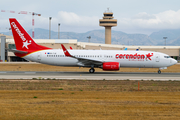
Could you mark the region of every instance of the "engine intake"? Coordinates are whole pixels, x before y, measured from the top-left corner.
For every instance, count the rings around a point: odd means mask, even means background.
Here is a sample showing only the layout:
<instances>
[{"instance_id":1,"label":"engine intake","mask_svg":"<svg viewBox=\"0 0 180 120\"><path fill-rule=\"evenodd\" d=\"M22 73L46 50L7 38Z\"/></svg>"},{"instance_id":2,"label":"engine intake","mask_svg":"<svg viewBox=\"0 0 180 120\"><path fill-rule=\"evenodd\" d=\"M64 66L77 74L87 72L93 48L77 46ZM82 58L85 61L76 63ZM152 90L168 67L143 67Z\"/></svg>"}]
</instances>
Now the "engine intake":
<instances>
[{"instance_id":1,"label":"engine intake","mask_svg":"<svg viewBox=\"0 0 180 120\"><path fill-rule=\"evenodd\" d=\"M102 69L104 70L111 71L118 71L120 67L120 66L119 62L105 62L107 63L103 63Z\"/></svg>"}]
</instances>

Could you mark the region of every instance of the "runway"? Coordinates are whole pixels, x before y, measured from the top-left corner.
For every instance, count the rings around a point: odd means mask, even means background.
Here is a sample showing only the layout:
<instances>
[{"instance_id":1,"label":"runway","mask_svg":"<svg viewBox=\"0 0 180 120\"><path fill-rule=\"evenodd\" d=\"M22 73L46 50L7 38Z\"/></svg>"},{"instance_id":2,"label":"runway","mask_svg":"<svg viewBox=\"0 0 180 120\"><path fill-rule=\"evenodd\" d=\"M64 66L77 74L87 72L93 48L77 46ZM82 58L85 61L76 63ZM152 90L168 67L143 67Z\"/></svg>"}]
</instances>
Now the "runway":
<instances>
[{"instance_id":1,"label":"runway","mask_svg":"<svg viewBox=\"0 0 180 120\"><path fill-rule=\"evenodd\" d=\"M0 78L1 80L8 79L34 79L32 80L39 79L62 79L85 80L161 80L165 81L174 80L180 80L180 73L160 73L162 74L154 73L141 73L119 72L96 72L92 74L93 73L83 72L41 72L33 71L29 72L29 71L22 72L18 71L0 71Z\"/></svg>"}]
</instances>

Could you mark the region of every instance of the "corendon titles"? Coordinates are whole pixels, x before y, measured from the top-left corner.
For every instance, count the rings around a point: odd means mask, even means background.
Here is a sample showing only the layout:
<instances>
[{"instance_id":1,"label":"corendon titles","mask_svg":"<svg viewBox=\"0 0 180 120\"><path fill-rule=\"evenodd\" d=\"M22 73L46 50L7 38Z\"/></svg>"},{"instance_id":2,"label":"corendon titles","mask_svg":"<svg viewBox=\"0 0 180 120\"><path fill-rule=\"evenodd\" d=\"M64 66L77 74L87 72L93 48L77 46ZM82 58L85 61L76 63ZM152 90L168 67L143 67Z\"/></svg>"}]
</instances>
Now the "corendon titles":
<instances>
[{"instance_id":1,"label":"corendon titles","mask_svg":"<svg viewBox=\"0 0 180 120\"><path fill-rule=\"evenodd\" d=\"M23 32L22 34L21 32L14 22L11 23L15 30L23 41L26 41L26 37L25 39Z\"/></svg>"},{"instance_id":2,"label":"corendon titles","mask_svg":"<svg viewBox=\"0 0 180 120\"><path fill-rule=\"evenodd\" d=\"M116 59L126 59L134 61L136 60L139 61L143 61L144 59L148 60L147 59L151 60L151 58L153 55L153 53L149 53L144 55L145 54L140 54L134 53L136 54L116 54L115 58L116 56Z\"/></svg>"},{"instance_id":3,"label":"corendon titles","mask_svg":"<svg viewBox=\"0 0 180 120\"><path fill-rule=\"evenodd\" d=\"M31 43L31 40L29 42L30 42L29 44L28 42L28 40L25 39L27 38L25 38L23 33L21 33L21 32L17 26L13 21L12 23L11 23L13 27L22 40L23 41L23 45L22 48L26 47L24 48L29 49L28 46L28 45L32 44Z\"/></svg>"}]
</instances>

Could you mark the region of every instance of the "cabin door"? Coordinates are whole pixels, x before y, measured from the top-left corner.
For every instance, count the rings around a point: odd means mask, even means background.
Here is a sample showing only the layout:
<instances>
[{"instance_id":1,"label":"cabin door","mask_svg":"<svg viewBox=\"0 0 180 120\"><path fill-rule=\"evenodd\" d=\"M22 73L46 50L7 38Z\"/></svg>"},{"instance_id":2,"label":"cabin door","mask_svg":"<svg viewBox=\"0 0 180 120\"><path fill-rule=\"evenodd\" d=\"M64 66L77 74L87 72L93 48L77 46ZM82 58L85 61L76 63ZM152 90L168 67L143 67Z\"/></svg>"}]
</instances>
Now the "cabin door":
<instances>
[{"instance_id":1,"label":"cabin door","mask_svg":"<svg viewBox=\"0 0 180 120\"><path fill-rule=\"evenodd\" d=\"M160 55L158 54L156 54L156 62L159 62L160 60Z\"/></svg>"},{"instance_id":2,"label":"cabin door","mask_svg":"<svg viewBox=\"0 0 180 120\"><path fill-rule=\"evenodd\" d=\"M37 59L39 62L41 59L41 54L42 53L38 52Z\"/></svg>"}]
</instances>

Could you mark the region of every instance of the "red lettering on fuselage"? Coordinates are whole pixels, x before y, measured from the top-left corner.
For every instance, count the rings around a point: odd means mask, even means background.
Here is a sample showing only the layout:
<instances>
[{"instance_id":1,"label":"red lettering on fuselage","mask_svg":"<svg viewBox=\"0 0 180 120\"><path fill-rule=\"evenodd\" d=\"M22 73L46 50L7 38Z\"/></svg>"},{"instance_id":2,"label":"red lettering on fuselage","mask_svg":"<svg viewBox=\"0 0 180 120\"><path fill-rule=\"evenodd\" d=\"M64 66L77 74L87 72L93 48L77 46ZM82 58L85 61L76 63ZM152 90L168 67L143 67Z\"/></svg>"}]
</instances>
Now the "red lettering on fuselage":
<instances>
[{"instance_id":1,"label":"red lettering on fuselage","mask_svg":"<svg viewBox=\"0 0 180 120\"><path fill-rule=\"evenodd\" d=\"M144 60L145 58L150 60L152 59L150 57L154 56L153 55L153 53L149 54L151 53L145 54L147 55L142 54L138 54L136 53L134 54L116 54L115 57L117 59L123 59L136 60ZM145 56L146 56L147 57L145 57Z\"/></svg>"}]
</instances>

